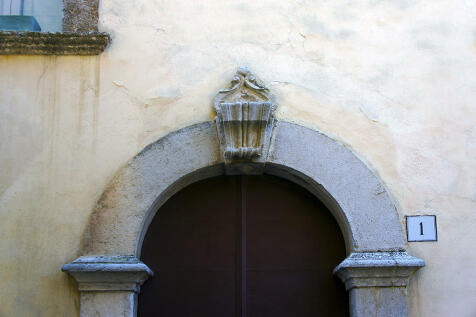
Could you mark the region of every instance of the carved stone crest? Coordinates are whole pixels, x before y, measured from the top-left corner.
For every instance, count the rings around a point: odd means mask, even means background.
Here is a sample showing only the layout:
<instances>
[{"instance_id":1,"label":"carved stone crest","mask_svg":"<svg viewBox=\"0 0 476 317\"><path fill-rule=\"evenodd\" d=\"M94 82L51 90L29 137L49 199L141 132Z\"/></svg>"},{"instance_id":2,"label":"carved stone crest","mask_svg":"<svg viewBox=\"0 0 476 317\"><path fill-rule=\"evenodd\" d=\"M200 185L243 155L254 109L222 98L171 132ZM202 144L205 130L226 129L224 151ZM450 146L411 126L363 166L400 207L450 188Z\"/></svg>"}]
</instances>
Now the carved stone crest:
<instances>
[{"instance_id":1,"label":"carved stone crest","mask_svg":"<svg viewBox=\"0 0 476 317\"><path fill-rule=\"evenodd\" d=\"M257 161L261 158L266 157L272 133L274 122L274 114L276 107L275 98L264 85L259 82L254 75L253 76L247 68L239 68L231 83L231 88L220 90L214 100L214 106L217 113L216 122L223 153L225 163Z\"/></svg>"}]
</instances>

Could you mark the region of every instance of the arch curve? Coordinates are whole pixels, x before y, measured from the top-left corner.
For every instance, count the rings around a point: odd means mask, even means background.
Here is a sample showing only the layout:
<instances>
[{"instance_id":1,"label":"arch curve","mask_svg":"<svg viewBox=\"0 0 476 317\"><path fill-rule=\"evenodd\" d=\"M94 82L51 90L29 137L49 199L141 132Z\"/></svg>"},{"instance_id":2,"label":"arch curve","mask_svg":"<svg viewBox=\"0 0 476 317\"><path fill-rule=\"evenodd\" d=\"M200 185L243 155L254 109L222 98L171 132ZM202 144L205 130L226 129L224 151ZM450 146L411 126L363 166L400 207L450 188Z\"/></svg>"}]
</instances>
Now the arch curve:
<instances>
[{"instance_id":1,"label":"arch curve","mask_svg":"<svg viewBox=\"0 0 476 317\"><path fill-rule=\"evenodd\" d=\"M319 198L334 215L344 236L348 257L335 268L334 272L344 283L350 294L350 306L351 316L407 316L407 286L412 273L424 265L424 261L409 255L405 252L403 234L396 209L382 183L363 162L358 159L349 149L319 132L289 122L281 121L276 123L268 154L253 163L242 165L240 171L248 169L282 177L301 185ZM137 297L141 284L154 273L139 260L142 242L148 227L160 206L177 191L198 180L225 174L235 170L227 168L222 156L215 122L203 122L174 132L149 145L124 166L109 185L98 202L92 215L84 239L83 256L61 267L76 279L80 293L80 316L136 316Z\"/></svg>"},{"instance_id":2,"label":"arch curve","mask_svg":"<svg viewBox=\"0 0 476 317\"><path fill-rule=\"evenodd\" d=\"M268 155L264 160L264 172L289 179L307 188L325 203L337 220L346 240L347 252L404 251L403 235L396 209L382 183L363 162L358 159L351 151L339 143L320 133L296 124L281 121L276 124ZM87 256L94 255L130 255L139 256L143 237L151 220L160 206L172 195L183 187L201 179L225 174L224 162L220 152L220 147L214 122L210 121L187 127L172 133L151 144L130 161L122 169L109 185L97 204L92 216L85 235L83 254Z\"/></svg>"}]
</instances>

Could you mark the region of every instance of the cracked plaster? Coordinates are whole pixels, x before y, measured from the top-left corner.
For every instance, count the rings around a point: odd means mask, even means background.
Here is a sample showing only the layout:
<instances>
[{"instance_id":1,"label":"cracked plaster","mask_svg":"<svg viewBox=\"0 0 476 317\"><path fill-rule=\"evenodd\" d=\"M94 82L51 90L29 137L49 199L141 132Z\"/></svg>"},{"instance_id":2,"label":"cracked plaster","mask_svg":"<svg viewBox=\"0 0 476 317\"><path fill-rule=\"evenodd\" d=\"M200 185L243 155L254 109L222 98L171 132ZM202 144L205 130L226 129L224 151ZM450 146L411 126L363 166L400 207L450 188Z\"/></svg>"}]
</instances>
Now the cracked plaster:
<instances>
[{"instance_id":1,"label":"cracked plaster","mask_svg":"<svg viewBox=\"0 0 476 317\"><path fill-rule=\"evenodd\" d=\"M474 316L476 287L467 282L475 279L476 256L471 252L476 235L474 224L476 220L476 144L474 123L476 119L476 60L474 4L470 1L305 1L244 1L240 7L226 1L145 1L103 0L99 8L99 30L110 33L114 41L100 57L46 56L0 56L0 167L0 203L1 299L0 315L62 316L78 310L78 295L71 282L57 268L79 256L82 238L95 202L118 170L147 145L170 132L192 124L213 119L212 101L214 94L228 83L238 66L248 66L276 94L279 104L277 119L294 122L324 133L349 148L381 178L391 194L404 230L404 216L424 212L438 215L438 243L413 243L406 246L410 254L426 259L427 266L415 274L409 287L409 316ZM329 31L303 23L306 16L318 21ZM354 31L345 37L332 36L346 30Z\"/></svg>"}]
</instances>

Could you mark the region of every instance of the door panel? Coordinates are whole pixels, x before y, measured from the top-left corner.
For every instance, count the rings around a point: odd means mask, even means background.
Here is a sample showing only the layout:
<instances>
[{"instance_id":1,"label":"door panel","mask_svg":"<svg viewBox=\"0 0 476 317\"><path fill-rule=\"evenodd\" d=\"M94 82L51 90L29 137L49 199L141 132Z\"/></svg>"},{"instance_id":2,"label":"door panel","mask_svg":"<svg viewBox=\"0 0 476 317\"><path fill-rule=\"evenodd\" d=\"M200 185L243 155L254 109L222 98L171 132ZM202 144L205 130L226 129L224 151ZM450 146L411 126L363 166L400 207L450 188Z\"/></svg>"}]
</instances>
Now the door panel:
<instances>
[{"instance_id":1,"label":"door panel","mask_svg":"<svg viewBox=\"0 0 476 317\"><path fill-rule=\"evenodd\" d=\"M139 295L139 316L189 317L194 316L267 317L348 316L348 299L343 285L332 277L332 269L345 258L344 241L335 220L322 203L304 189L292 183L276 177L264 176L223 176L205 180L191 185L170 198L160 209L151 224L144 240L141 259L154 271L155 276L145 283Z\"/></svg>"},{"instance_id":2,"label":"door panel","mask_svg":"<svg viewBox=\"0 0 476 317\"><path fill-rule=\"evenodd\" d=\"M348 304L345 290L339 281L332 278L332 269L345 258L342 235L334 219L323 204L303 188L279 178L267 176L253 176L246 179L247 197L246 201L247 223L247 317L316 316L344 316Z\"/></svg>"},{"instance_id":3,"label":"door panel","mask_svg":"<svg viewBox=\"0 0 476 317\"><path fill-rule=\"evenodd\" d=\"M154 271L154 277L142 286L139 300L139 316L214 316L219 317L235 315L235 295L236 223L236 217L240 206L239 185L236 178L227 178L221 177L194 184L182 190L168 200L160 209L151 224L144 240L141 259Z\"/></svg>"}]
</instances>

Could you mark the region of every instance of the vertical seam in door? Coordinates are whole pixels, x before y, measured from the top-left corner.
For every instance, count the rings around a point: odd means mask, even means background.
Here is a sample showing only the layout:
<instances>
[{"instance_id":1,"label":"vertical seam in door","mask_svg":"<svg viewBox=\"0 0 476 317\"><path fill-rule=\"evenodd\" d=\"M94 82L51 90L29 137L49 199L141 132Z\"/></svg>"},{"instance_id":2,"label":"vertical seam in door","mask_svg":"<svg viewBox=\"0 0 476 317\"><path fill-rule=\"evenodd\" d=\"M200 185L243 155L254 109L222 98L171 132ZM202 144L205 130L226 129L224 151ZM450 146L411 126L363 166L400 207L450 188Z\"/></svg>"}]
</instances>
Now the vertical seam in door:
<instances>
[{"instance_id":1,"label":"vertical seam in door","mask_svg":"<svg viewBox=\"0 0 476 317\"><path fill-rule=\"evenodd\" d=\"M247 283L246 256L247 252L246 233L246 214L247 186L247 181L246 176L241 176L241 222L241 317L246 317L247 313L246 311L247 305L246 306L247 298L246 293L247 287Z\"/></svg>"},{"instance_id":2,"label":"vertical seam in door","mask_svg":"<svg viewBox=\"0 0 476 317\"><path fill-rule=\"evenodd\" d=\"M234 220L236 229L235 238L235 313L234 317L242 317L242 250L242 207L243 202L242 185L242 176L233 177L235 192L235 198L234 202L235 212L235 220Z\"/></svg>"}]
</instances>

